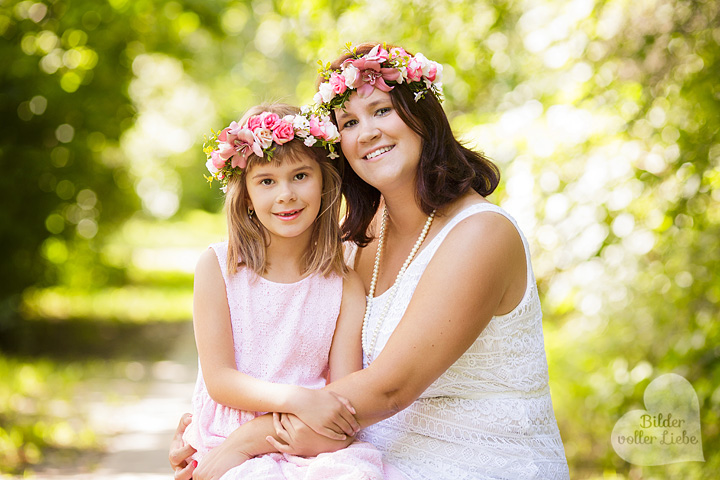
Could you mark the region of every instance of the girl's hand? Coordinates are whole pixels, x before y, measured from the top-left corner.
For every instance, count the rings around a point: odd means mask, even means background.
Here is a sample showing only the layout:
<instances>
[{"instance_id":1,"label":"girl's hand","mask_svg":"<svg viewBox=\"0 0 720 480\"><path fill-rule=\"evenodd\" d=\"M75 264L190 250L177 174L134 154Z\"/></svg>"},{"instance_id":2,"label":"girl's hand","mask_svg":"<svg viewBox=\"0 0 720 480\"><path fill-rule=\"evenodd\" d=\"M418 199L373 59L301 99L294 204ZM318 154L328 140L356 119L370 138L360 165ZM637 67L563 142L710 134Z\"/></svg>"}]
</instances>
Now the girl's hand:
<instances>
[{"instance_id":1,"label":"girl's hand","mask_svg":"<svg viewBox=\"0 0 720 480\"><path fill-rule=\"evenodd\" d=\"M325 452L332 452L348 446L354 439L348 438L343 441L332 440L324 436L319 435L296 416L292 414L285 414L273 413L273 423L277 437L282 441L277 440L272 436L267 436L266 439L269 444L279 452L301 456L315 456Z\"/></svg>"},{"instance_id":2,"label":"girl's hand","mask_svg":"<svg viewBox=\"0 0 720 480\"><path fill-rule=\"evenodd\" d=\"M354 416L355 411L348 399L328 390L319 390L300 388L299 394L292 399L295 407L291 413L295 415L314 431L319 434L334 440L344 440L349 436L353 436L359 431L360 427Z\"/></svg>"},{"instance_id":3,"label":"girl's hand","mask_svg":"<svg viewBox=\"0 0 720 480\"><path fill-rule=\"evenodd\" d=\"M188 463L188 460L196 450L192 446L185 444L182 437L185 430L191 422L191 414L187 413L182 416L178 426L171 442L169 453L169 460L174 472L174 478L177 480L190 480L193 476L193 471L197 464L195 461Z\"/></svg>"}]
</instances>

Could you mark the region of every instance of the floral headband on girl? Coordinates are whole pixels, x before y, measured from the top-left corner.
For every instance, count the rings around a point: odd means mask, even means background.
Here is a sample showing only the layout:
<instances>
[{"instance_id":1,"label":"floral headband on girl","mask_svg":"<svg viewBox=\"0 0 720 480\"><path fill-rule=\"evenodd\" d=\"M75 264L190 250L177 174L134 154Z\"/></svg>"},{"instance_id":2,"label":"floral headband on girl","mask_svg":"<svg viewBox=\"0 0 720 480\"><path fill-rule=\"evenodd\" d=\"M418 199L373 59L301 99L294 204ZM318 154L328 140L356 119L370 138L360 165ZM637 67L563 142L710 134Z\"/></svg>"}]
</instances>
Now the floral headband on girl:
<instances>
[{"instance_id":1,"label":"floral headband on girl","mask_svg":"<svg viewBox=\"0 0 720 480\"><path fill-rule=\"evenodd\" d=\"M226 191L228 180L231 176L241 174L246 167L249 155L253 154L261 158L267 155L268 162L272 159L276 146L284 144L296 138L303 138L306 146L311 147L318 143L329 150L328 158L334 159L338 157L333 144L338 142L340 137L337 127L333 124L328 115L318 115L309 113L309 108L303 106L301 113L280 118L277 114L265 111L259 114L249 117L243 127L233 120L229 126L218 132L214 132L203 144L203 150L207 156L206 166L211 176L204 176L211 184L214 179L220 182L222 191Z\"/></svg>"},{"instance_id":2,"label":"floral headband on girl","mask_svg":"<svg viewBox=\"0 0 720 480\"><path fill-rule=\"evenodd\" d=\"M377 45L365 55L358 54L356 49L349 42L346 47L351 56L341 64L340 69L332 70L329 63L325 66L319 61L320 67L319 72L325 80L320 85L314 99L316 106L325 111L342 107L354 89L362 99L371 94L375 87L387 93L393 89L395 84L407 83L415 95L415 102L419 101L428 92L432 93L438 100L442 102L442 65L428 59L420 53L413 56L400 47L393 47L388 51L385 45Z\"/></svg>"}]
</instances>

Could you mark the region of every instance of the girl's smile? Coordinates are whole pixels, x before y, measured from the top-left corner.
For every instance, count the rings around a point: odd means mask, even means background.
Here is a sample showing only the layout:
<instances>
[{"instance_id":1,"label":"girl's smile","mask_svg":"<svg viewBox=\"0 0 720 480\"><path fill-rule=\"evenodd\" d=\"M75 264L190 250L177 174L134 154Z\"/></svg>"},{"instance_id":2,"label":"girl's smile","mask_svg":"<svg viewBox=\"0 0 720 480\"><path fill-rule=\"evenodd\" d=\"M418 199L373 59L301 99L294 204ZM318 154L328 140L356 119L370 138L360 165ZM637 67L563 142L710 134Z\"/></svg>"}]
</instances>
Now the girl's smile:
<instances>
[{"instance_id":1,"label":"girl's smile","mask_svg":"<svg viewBox=\"0 0 720 480\"><path fill-rule=\"evenodd\" d=\"M245 180L249 199L248 205L253 209L258 220L270 234L271 239L305 237L310 238L312 227L318 215L321 203L322 187L322 174L319 164L312 157L303 157L295 159L287 159L279 164L273 161L257 164L248 172Z\"/></svg>"},{"instance_id":2,"label":"girl's smile","mask_svg":"<svg viewBox=\"0 0 720 480\"><path fill-rule=\"evenodd\" d=\"M292 210L281 212L274 213L275 216L284 221L288 221L293 220L299 217L300 213L305 209L300 209L298 210Z\"/></svg>"}]
</instances>

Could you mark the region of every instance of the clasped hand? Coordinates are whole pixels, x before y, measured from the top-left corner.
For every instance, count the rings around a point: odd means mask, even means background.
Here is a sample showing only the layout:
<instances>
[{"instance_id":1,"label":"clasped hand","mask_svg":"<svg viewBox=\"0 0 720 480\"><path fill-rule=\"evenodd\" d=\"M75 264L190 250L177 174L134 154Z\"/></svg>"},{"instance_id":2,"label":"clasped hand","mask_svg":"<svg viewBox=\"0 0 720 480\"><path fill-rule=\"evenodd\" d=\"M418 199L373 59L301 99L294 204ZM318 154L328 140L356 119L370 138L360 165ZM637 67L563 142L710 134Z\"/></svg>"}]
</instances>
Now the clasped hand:
<instances>
[{"instance_id":1,"label":"clasped hand","mask_svg":"<svg viewBox=\"0 0 720 480\"><path fill-rule=\"evenodd\" d=\"M281 440L279 441L272 436L267 436L266 439L269 444L279 452L295 455L308 457L318 455L324 452L332 452L345 447L354 440L352 438L348 438L343 441L335 440L318 434L295 415L291 414L285 414L273 413L273 422L276 436Z\"/></svg>"},{"instance_id":2,"label":"clasped hand","mask_svg":"<svg viewBox=\"0 0 720 480\"><path fill-rule=\"evenodd\" d=\"M334 440L344 440L349 436L354 436L360 428L358 423L354 416L356 412L349 400L331 391L322 389L316 390L299 387L299 391L292 401L295 406L290 413L294 414L309 427L318 434Z\"/></svg>"}]
</instances>

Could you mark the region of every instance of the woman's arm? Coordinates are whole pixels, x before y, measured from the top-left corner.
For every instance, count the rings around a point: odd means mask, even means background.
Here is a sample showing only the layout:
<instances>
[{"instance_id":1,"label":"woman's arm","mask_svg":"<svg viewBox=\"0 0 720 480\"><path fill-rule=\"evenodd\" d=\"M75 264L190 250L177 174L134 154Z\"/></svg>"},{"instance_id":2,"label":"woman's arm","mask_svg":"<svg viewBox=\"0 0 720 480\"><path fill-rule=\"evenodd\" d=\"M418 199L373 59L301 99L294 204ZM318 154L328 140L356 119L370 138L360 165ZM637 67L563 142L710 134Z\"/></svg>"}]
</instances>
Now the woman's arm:
<instances>
[{"instance_id":1,"label":"woman's arm","mask_svg":"<svg viewBox=\"0 0 720 480\"><path fill-rule=\"evenodd\" d=\"M346 435L353 435L357 425L352 415L349 402L332 392L308 389L293 385L278 384L257 379L237 370L235 359L231 322L225 284L217 257L209 248L200 256L195 275L193 316L195 336L202 372L209 394L216 402L230 407L251 411L289 412L297 415L317 432L332 438L344 439Z\"/></svg>"},{"instance_id":2,"label":"woman's arm","mask_svg":"<svg viewBox=\"0 0 720 480\"><path fill-rule=\"evenodd\" d=\"M452 229L426 269L415 291L405 314L383 350L368 368L332 383L328 388L349 398L358 412L358 419L363 426L382 420L409 406L472 345L494 315L508 313L520 302L524 294L527 280L526 259L523 244L518 232L509 220L500 214L485 212L468 217Z\"/></svg>"},{"instance_id":3,"label":"woman's arm","mask_svg":"<svg viewBox=\"0 0 720 480\"><path fill-rule=\"evenodd\" d=\"M516 229L505 217L494 213L484 213L471 216L456 226L446 238L423 274L405 314L382 351L369 367L333 382L327 388L349 398L357 412L356 417L363 427L388 418L412 403L469 348L494 315L509 313L521 300L526 289L527 275L524 247ZM283 443L270 441L278 450L291 453L295 446L309 441L315 435L291 417L283 415L283 427L292 424L293 432L289 433L278 428L278 433ZM478 247L478 238L482 238L482 247Z\"/></svg>"}]
</instances>

